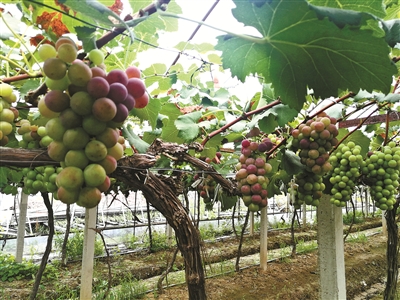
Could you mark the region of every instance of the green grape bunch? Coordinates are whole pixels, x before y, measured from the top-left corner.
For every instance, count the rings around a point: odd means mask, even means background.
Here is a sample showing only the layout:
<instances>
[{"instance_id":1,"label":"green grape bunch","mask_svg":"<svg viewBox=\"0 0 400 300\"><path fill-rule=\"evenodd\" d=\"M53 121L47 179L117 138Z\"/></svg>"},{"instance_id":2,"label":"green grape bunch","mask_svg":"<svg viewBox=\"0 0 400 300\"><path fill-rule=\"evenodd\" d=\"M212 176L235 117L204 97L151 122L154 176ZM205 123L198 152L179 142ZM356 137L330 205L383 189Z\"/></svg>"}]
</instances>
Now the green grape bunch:
<instances>
[{"instance_id":1,"label":"green grape bunch","mask_svg":"<svg viewBox=\"0 0 400 300\"><path fill-rule=\"evenodd\" d=\"M330 192L331 196L330 202L338 207L342 207L346 206L346 202L350 200L357 184L358 184L361 173L361 169L366 165L361 154L361 147L352 141L350 141L345 144L341 143L337 148L330 156L329 160L333 167L332 171L331 171L329 180L332 185Z\"/></svg>"},{"instance_id":2,"label":"green grape bunch","mask_svg":"<svg viewBox=\"0 0 400 300\"><path fill-rule=\"evenodd\" d=\"M44 166L32 168L26 168L28 167L22 169L23 179L23 187L22 189L25 194L29 194L34 195L38 193L38 192L51 193L56 196L58 187L57 189L56 181L57 175L61 172L62 168L49 165L50 166Z\"/></svg>"},{"instance_id":3,"label":"green grape bunch","mask_svg":"<svg viewBox=\"0 0 400 300\"><path fill-rule=\"evenodd\" d=\"M322 176L309 171L305 171L296 175L295 178L294 183L289 186L288 192L294 195L294 199L292 199L293 205L295 209L299 209L304 203L308 205L318 206L324 190L325 190L325 185L323 182L323 178Z\"/></svg>"},{"instance_id":4,"label":"green grape bunch","mask_svg":"<svg viewBox=\"0 0 400 300\"><path fill-rule=\"evenodd\" d=\"M394 142L390 142L379 150L369 152L364 165L362 168L363 182L369 186L371 196L374 201L376 206L383 210L392 210L396 199L395 199L399 185L400 159L400 147Z\"/></svg>"},{"instance_id":5,"label":"green grape bunch","mask_svg":"<svg viewBox=\"0 0 400 300\"><path fill-rule=\"evenodd\" d=\"M18 119L19 115L18 110L11 105L17 101L17 97L13 90L12 86L6 83L0 83L0 146L5 146L10 141L8 136L12 134L14 129L14 122Z\"/></svg>"}]
</instances>

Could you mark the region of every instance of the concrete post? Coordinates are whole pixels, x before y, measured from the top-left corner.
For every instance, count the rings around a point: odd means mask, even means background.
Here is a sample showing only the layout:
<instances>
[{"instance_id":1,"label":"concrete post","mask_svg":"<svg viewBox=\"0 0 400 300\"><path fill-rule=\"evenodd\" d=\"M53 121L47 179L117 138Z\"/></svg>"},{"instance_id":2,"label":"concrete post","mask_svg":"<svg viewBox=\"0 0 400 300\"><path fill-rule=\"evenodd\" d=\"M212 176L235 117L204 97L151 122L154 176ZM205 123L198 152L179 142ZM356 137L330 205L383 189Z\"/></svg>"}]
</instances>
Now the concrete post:
<instances>
[{"instance_id":1,"label":"concrete post","mask_svg":"<svg viewBox=\"0 0 400 300\"><path fill-rule=\"evenodd\" d=\"M323 196L317 209L317 223L318 255L318 260L320 279L320 300L339 300L346 299L346 288L345 273L344 254L343 231L342 208L330 204L330 195L323 195Z\"/></svg>"},{"instance_id":2,"label":"concrete post","mask_svg":"<svg viewBox=\"0 0 400 300\"><path fill-rule=\"evenodd\" d=\"M267 269L268 252L267 245L268 222L267 211L267 207L261 208L260 232L260 266L262 271L266 271Z\"/></svg>"},{"instance_id":3,"label":"concrete post","mask_svg":"<svg viewBox=\"0 0 400 300\"><path fill-rule=\"evenodd\" d=\"M249 222L250 220L249 232L250 236L253 236L254 234L254 213L252 210L250 213L249 220L250 218Z\"/></svg>"},{"instance_id":4,"label":"concrete post","mask_svg":"<svg viewBox=\"0 0 400 300\"><path fill-rule=\"evenodd\" d=\"M24 193L21 191L20 195L19 214L17 233L17 240L16 251L15 260L17 263L21 263L23 258L24 247L25 229L27 213L28 199L28 195Z\"/></svg>"},{"instance_id":5,"label":"concrete post","mask_svg":"<svg viewBox=\"0 0 400 300\"><path fill-rule=\"evenodd\" d=\"M386 211L384 210L382 210L382 234L385 236L389 235L388 234L387 226L387 222L385 216Z\"/></svg>"},{"instance_id":6,"label":"concrete post","mask_svg":"<svg viewBox=\"0 0 400 300\"><path fill-rule=\"evenodd\" d=\"M80 299L83 300L92 299L92 284L93 276L94 254L94 247L96 234L95 230L96 226L97 208L96 207L89 209L85 209L85 216L84 239L84 245L82 259L81 280Z\"/></svg>"},{"instance_id":7,"label":"concrete post","mask_svg":"<svg viewBox=\"0 0 400 300\"><path fill-rule=\"evenodd\" d=\"M167 245L170 247L172 243L173 239L173 230L171 226L170 226L168 222L166 224L166 229L167 241Z\"/></svg>"}]
</instances>

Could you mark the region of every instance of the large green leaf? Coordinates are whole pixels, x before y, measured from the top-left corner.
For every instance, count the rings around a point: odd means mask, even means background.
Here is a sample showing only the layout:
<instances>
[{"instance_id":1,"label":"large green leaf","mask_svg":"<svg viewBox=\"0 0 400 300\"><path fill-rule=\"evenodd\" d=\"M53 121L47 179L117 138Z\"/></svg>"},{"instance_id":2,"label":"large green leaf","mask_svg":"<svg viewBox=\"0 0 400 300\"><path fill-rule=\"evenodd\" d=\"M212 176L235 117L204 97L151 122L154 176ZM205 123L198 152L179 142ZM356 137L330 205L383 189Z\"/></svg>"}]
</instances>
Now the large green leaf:
<instances>
[{"instance_id":1,"label":"large green leaf","mask_svg":"<svg viewBox=\"0 0 400 300\"><path fill-rule=\"evenodd\" d=\"M184 140L180 137L179 136L179 130L175 127L175 122L182 114L175 104L171 103L166 103L168 104L163 105L161 110L160 113L168 117L162 119L162 123L163 125L162 130L161 137L164 141L171 142L180 143L180 144L184 143Z\"/></svg>"},{"instance_id":2,"label":"large green leaf","mask_svg":"<svg viewBox=\"0 0 400 300\"><path fill-rule=\"evenodd\" d=\"M341 9L358 11L370 13L374 15L379 17L383 17L386 15L384 6L382 0L364 0L360 1L348 0L307 0L312 4L318 6L324 6Z\"/></svg>"},{"instance_id":3,"label":"large green leaf","mask_svg":"<svg viewBox=\"0 0 400 300\"><path fill-rule=\"evenodd\" d=\"M139 109L134 109L130 111L130 115L139 117L142 121L144 120L148 120L153 129L155 129L157 124L157 118L161 108L161 99L153 98L152 97L146 107Z\"/></svg>"},{"instance_id":4,"label":"large green leaf","mask_svg":"<svg viewBox=\"0 0 400 300\"><path fill-rule=\"evenodd\" d=\"M385 18L385 20L396 19L396 18L400 18L400 1L398 0L397 0L397 4L395 0L392 1L390 1L390 4L388 4L386 12L387 14Z\"/></svg>"},{"instance_id":5,"label":"large green leaf","mask_svg":"<svg viewBox=\"0 0 400 300\"><path fill-rule=\"evenodd\" d=\"M135 27L135 37L140 40L137 45L137 52L143 51L158 45L158 39L159 37L158 32L165 31L176 31L178 28L178 20L174 18L164 18L157 14L153 14L145 20L146 21L139 24ZM129 2L131 6L134 13L139 11L154 2L150 0L136 1L138 0L130 0ZM172 12L177 14L182 13L181 9L175 1L171 1L168 5L168 11Z\"/></svg>"},{"instance_id":6,"label":"large green leaf","mask_svg":"<svg viewBox=\"0 0 400 300\"><path fill-rule=\"evenodd\" d=\"M176 127L179 131L178 136L188 142L193 140L198 136L199 132L199 128L198 120L201 118L202 114L200 111L194 111L196 112L189 113L178 117L175 121L175 125Z\"/></svg>"},{"instance_id":7,"label":"large green leaf","mask_svg":"<svg viewBox=\"0 0 400 300\"><path fill-rule=\"evenodd\" d=\"M281 168L286 171L288 175L294 175L299 173L303 171L304 170L304 166L300 161L300 157L293 152L289 150L284 150L283 153L282 157Z\"/></svg>"},{"instance_id":8,"label":"large green leaf","mask_svg":"<svg viewBox=\"0 0 400 300\"><path fill-rule=\"evenodd\" d=\"M382 26L386 34L385 38L387 42L391 47L395 47L397 43L400 43L400 19L396 19L394 20L382 21Z\"/></svg>"},{"instance_id":9,"label":"large green leaf","mask_svg":"<svg viewBox=\"0 0 400 300\"><path fill-rule=\"evenodd\" d=\"M235 0L236 7L233 11L234 16L245 25L255 27L261 35L261 39L226 36L219 36L216 49L222 51L223 67L231 69L232 74L236 76L243 82L247 75L257 73L263 75L267 82L271 82L276 96L280 96L283 103L300 110L304 103L308 87L313 89L316 96L326 98L337 94L339 89L357 91L362 88L370 91L374 89L389 92L393 74L397 72L396 68L389 58L389 48L384 38L377 36L375 30L364 30L359 27L376 21L373 17L363 13L352 12L352 15L359 16L360 23L358 28L354 25L341 28L327 18L319 19L314 8L304 0L292 1L272 0L259 7L247 1ZM343 14L344 10L336 10Z\"/></svg>"},{"instance_id":10,"label":"large green leaf","mask_svg":"<svg viewBox=\"0 0 400 300\"><path fill-rule=\"evenodd\" d=\"M91 18L96 22L107 25L112 26L113 24L109 17L115 17L115 13L113 12L107 7L98 1L96 0L87 1L63 0L59 0L58 2L67 6L76 12L79 12Z\"/></svg>"}]
</instances>

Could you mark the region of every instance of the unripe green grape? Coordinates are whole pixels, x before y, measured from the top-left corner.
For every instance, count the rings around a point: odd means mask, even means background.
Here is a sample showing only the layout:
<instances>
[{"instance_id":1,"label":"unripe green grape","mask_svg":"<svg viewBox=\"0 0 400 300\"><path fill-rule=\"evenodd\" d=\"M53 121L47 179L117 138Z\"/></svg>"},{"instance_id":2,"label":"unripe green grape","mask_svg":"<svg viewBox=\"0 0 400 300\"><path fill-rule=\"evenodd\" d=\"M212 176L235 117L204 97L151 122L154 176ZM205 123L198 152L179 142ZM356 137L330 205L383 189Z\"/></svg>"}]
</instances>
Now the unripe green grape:
<instances>
[{"instance_id":1,"label":"unripe green grape","mask_svg":"<svg viewBox=\"0 0 400 300\"><path fill-rule=\"evenodd\" d=\"M49 44L42 44L39 48L38 50L38 54L41 60L44 61L50 58L54 58L57 56L57 52L54 46L53 46Z\"/></svg>"},{"instance_id":2,"label":"unripe green grape","mask_svg":"<svg viewBox=\"0 0 400 300\"><path fill-rule=\"evenodd\" d=\"M76 46L71 44L65 43L60 46L57 51L58 53L58 58L59 58L66 63L71 63L76 59L77 55L77 51Z\"/></svg>"},{"instance_id":3,"label":"unripe green grape","mask_svg":"<svg viewBox=\"0 0 400 300\"><path fill-rule=\"evenodd\" d=\"M89 59L93 64L97 66L102 64L104 61L104 56L103 52L99 49L92 49L89 53L88 55Z\"/></svg>"},{"instance_id":4,"label":"unripe green grape","mask_svg":"<svg viewBox=\"0 0 400 300\"><path fill-rule=\"evenodd\" d=\"M10 97L13 91L12 86L6 83L0 83L0 97Z\"/></svg>"}]
</instances>

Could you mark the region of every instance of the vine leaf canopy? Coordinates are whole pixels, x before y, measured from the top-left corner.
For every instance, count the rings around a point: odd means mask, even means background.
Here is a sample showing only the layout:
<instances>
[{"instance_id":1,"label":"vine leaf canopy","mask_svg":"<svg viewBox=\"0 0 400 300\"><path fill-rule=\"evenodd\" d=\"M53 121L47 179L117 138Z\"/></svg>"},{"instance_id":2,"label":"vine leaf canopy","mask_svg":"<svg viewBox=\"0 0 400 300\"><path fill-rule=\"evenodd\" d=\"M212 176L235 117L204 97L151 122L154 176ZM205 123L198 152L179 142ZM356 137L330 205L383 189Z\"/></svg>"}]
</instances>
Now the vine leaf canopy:
<instances>
[{"instance_id":1,"label":"vine leaf canopy","mask_svg":"<svg viewBox=\"0 0 400 300\"><path fill-rule=\"evenodd\" d=\"M308 88L312 88L316 96L325 98L333 95L337 95L339 90L379 90L385 93L389 93L393 75L397 72L396 67L389 58L389 48L384 36L384 32L378 28L376 17L367 13L330 8L313 6L304 0L294 1L270 0L261 5L252 3L248 1L234 0L236 7L232 11L235 18L239 21L258 30L260 38L249 39L230 35L219 36L216 49L222 51L222 59L224 68L230 68L233 75L244 81L246 76L252 73L256 73L265 77L266 82L271 82L276 95L281 97L282 102L298 110L302 108Z\"/></svg>"}]
</instances>

